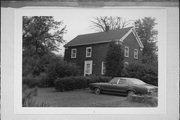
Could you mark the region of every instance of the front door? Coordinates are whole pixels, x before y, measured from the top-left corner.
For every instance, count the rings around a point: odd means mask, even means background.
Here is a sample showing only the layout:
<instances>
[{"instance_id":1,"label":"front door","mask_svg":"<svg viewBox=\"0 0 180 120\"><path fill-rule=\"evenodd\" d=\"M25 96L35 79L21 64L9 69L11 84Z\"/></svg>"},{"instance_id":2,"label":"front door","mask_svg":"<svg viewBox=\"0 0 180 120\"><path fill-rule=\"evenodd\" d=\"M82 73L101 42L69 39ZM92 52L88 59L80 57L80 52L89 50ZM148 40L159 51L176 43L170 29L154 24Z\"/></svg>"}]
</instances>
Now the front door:
<instances>
[{"instance_id":1,"label":"front door","mask_svg":"<svg viewBox=\"0 0 180 120\"><path fill-rule=\"evenodd\" d=\"M84 76L91 75L92 73L92 61L85 61L84 68Z\"/></svg>"}]
</instances>

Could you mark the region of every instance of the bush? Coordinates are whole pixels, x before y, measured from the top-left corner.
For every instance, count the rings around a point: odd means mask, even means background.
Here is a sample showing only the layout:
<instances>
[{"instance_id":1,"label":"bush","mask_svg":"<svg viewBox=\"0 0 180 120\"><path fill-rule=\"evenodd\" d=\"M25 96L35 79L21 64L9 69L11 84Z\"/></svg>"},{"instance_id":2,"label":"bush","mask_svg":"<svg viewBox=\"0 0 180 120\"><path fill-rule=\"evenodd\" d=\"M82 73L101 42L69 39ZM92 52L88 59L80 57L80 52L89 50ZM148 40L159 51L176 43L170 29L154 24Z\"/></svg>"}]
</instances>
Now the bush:
<instances>
[{"instance_id":1,"label":"bush","mask_svg":"<svg viewBox=\"0 0 180 120\"><path fill-rule=\"evenodd\" d=\"M98 76L90 76L86 77L80 76L71 76L73 77L69 77L59 78L57 79L54 84L55 84L55 86L56 90L60 91L71 90L78 89L87 88L90 83L101 82L107 82L111 79L110 77Z\"/></svg>"},{"instance_id":2,"label":"bush","mask_svg":"<svg viewBox=\"0 0 180 120\"><path fill-rule=\"evenodd\" d=\"M145 64L136 63L132 63L130 64L125 68L123 70L122 76L128 77L141 79L143 81L149 84L155 85L158 86L158 68L156 67Z\"/></svg>"},{"instance_id":3,"label":"bush","mask_svg":"<svg viewBox=\"0 0 180 120\"><path fill-rule=\"evenodd\" d=\"M120 76L124 65L123 63L124 57L124 55L120 44L115 44L113 41L111 44L110 42L107 53L105 60L106 62L106 76L110 76L115 77Z\"/></svg>"},{"instance_id":4,"label":"bush","mask_svg":"<svg viewBox=\"0 0 180 120\"><path fill-rule=\"evenodd\" d=\"M132 102L144 103L150 105L152 107L157 107L158 105L158 101L157 97L153 96L143 95L142 96L138 95L133 95L129 97L128 100Z\"/></svg>"},{"instance_id":5,"label":"bush","mask_svg":"<svg viewBox=\"0 0 180 120\"><path fill-rule=\"evenodd\" d=\"M40 75L38 76L34 76L31 74L26 75L28 76L23 77L23 85L26 85L31 88L38 86L36 87L46 87L47 85L47 77L46 73L40 73Z\"/></svg>"},{"instance_id":6,"label":"bush","mask_svg":"<svg viewBox=\"0 0 180 120\"><path fill-rule=\"evenodd\" d=\"M79 70L78 66L77 66L73 63L69 63L62 61L57 61L54 63L49 64L47 72L48 76L48 81L47 81L49 86L54 86L54 82L57 78L61 78L71 76L76 76L80 74L80 70Z\"/></svg>"}]
</instances>

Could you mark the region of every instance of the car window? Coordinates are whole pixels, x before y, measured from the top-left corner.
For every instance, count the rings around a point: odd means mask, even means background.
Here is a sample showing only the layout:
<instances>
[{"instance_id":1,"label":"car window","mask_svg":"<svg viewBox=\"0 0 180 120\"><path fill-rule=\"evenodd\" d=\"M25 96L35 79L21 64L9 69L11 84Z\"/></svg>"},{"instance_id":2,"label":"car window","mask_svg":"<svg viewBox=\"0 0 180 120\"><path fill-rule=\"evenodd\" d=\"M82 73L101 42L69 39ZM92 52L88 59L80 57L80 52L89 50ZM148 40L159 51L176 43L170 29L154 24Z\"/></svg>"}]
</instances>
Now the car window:
<instances>
[{"instance_id":1,"label":"car window","mask_svg":"<svg viewBox=\"0 0 180 120\"><path fill-rule=\"evenodd\" d=\"M114 78L109 82L112 84L117 84L117 83L120 78Z\"/></svg>"},{"instance_id":2,"label":"car window","mask_svg":"<svg viewBox=\"0 0 180 120\"><path fill-rule=\"evenodd\" d=\"M130 79L130 81L129 79L130 83L138 85L140 85L147 84L142 81L138 79Z\"/></svg>"},{"instance_id":3,"label":"car window","mask_svg":"<svg viewBox=\"0 0 180 120\"><path fill-rule=\"evenodd\" d=\"M118 84L126 84L127 83L126 79L120 79Z\"/></svg>"}]
</instances>

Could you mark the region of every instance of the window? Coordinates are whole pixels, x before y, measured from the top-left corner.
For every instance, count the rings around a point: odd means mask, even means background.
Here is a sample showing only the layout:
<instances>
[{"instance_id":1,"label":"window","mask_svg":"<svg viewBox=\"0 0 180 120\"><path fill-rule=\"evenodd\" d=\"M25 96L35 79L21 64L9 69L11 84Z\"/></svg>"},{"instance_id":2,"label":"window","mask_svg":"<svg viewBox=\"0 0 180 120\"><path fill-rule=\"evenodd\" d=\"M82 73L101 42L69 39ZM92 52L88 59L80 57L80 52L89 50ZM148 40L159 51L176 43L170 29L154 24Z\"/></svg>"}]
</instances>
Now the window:
<instances>
[{"instance_id":1,"label":"window","mask_svg":"<svg viewBox=\"0 0 180 120\"><path fill-rule=\"evenodd\" d=\"M105 62L103 60L102 63L101 74L104 75L106 71Z\"/></svg>"},{"instance_id":2,"label":"window","mask_svg":"<svg viewBox=\"0 0 180 120\"><path fill-rule=\"evenodd\" d=\"M87 47L86 50L86 57L91 57L92 51L92 47Z\"/></svg>"},{"instance_id":3,"label":"window","mask_svg":"<svg viewBox=\"0 0 180 120\"><path fill-rule=\"evenodd\" d=\"M129 64L129 62L124 62L124 67L127 67Z\"/></svg>"},{"instance_id":4,"label":"window","mask_svg":"<svg viewBox=\"0 0 180 120\"><path fill-rule=\"evenodd\" d=\"M120 79L118 84L126 84L127 83L125 79Z\"/></svg>"},{"instance_id":5,"label":"window","mask_svg":"<svg viewBox=\"0 0 180 120\"><path fill-rule=\"evenodd\" d=\"M129 57L129 49L126 45L125 47L124 56L127 57Z\"/></svg>"},{"instance_id":6,"label":"window","mask_svg":"<svg viewBox=\"0 0 180 120\"><path fill-rule=\"evenodd\" d=\"M117 84L120 78L115 78L117 77L114 78L108 83L113 84Z\"/></svg>"},{"instance_id":7,"label":"window","mask_svg":"<svg viewBox=\"0 0 180 120\"><path fill-rule=\"evenodd\" d=\"M138 49L134 49L134 58L137 59L138 59Z\"/></svg>"},{"instance_id":8,"label":"window","mask_svg":"<svg viewBox=\"0 0 180 120\"><path fill-rule=\"evenodd\" d=\"M78 49L71 49L71 58L76 58L77 50Z\"/></svg>"}]
</instances>

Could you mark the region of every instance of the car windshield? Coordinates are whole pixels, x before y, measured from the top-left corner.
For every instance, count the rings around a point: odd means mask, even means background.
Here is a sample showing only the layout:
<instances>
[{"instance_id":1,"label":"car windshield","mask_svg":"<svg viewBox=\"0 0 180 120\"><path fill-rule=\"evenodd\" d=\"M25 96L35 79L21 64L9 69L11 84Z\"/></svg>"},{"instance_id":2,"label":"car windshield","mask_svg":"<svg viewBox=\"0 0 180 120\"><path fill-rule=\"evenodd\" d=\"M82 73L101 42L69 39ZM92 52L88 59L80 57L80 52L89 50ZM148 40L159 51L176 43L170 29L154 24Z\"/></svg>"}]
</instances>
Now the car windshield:
<instances>
[{"instance_id":1,"label":"car windshield","mask_svg":"<svg viewBox=\"0 0 180 120\"><path fill-rule=\"evenodd\" d=\"M137 85L140 85L147 84L142 81L137 79L136 79L129 79L130 82Z\"/></svg>"}]
</instances>

